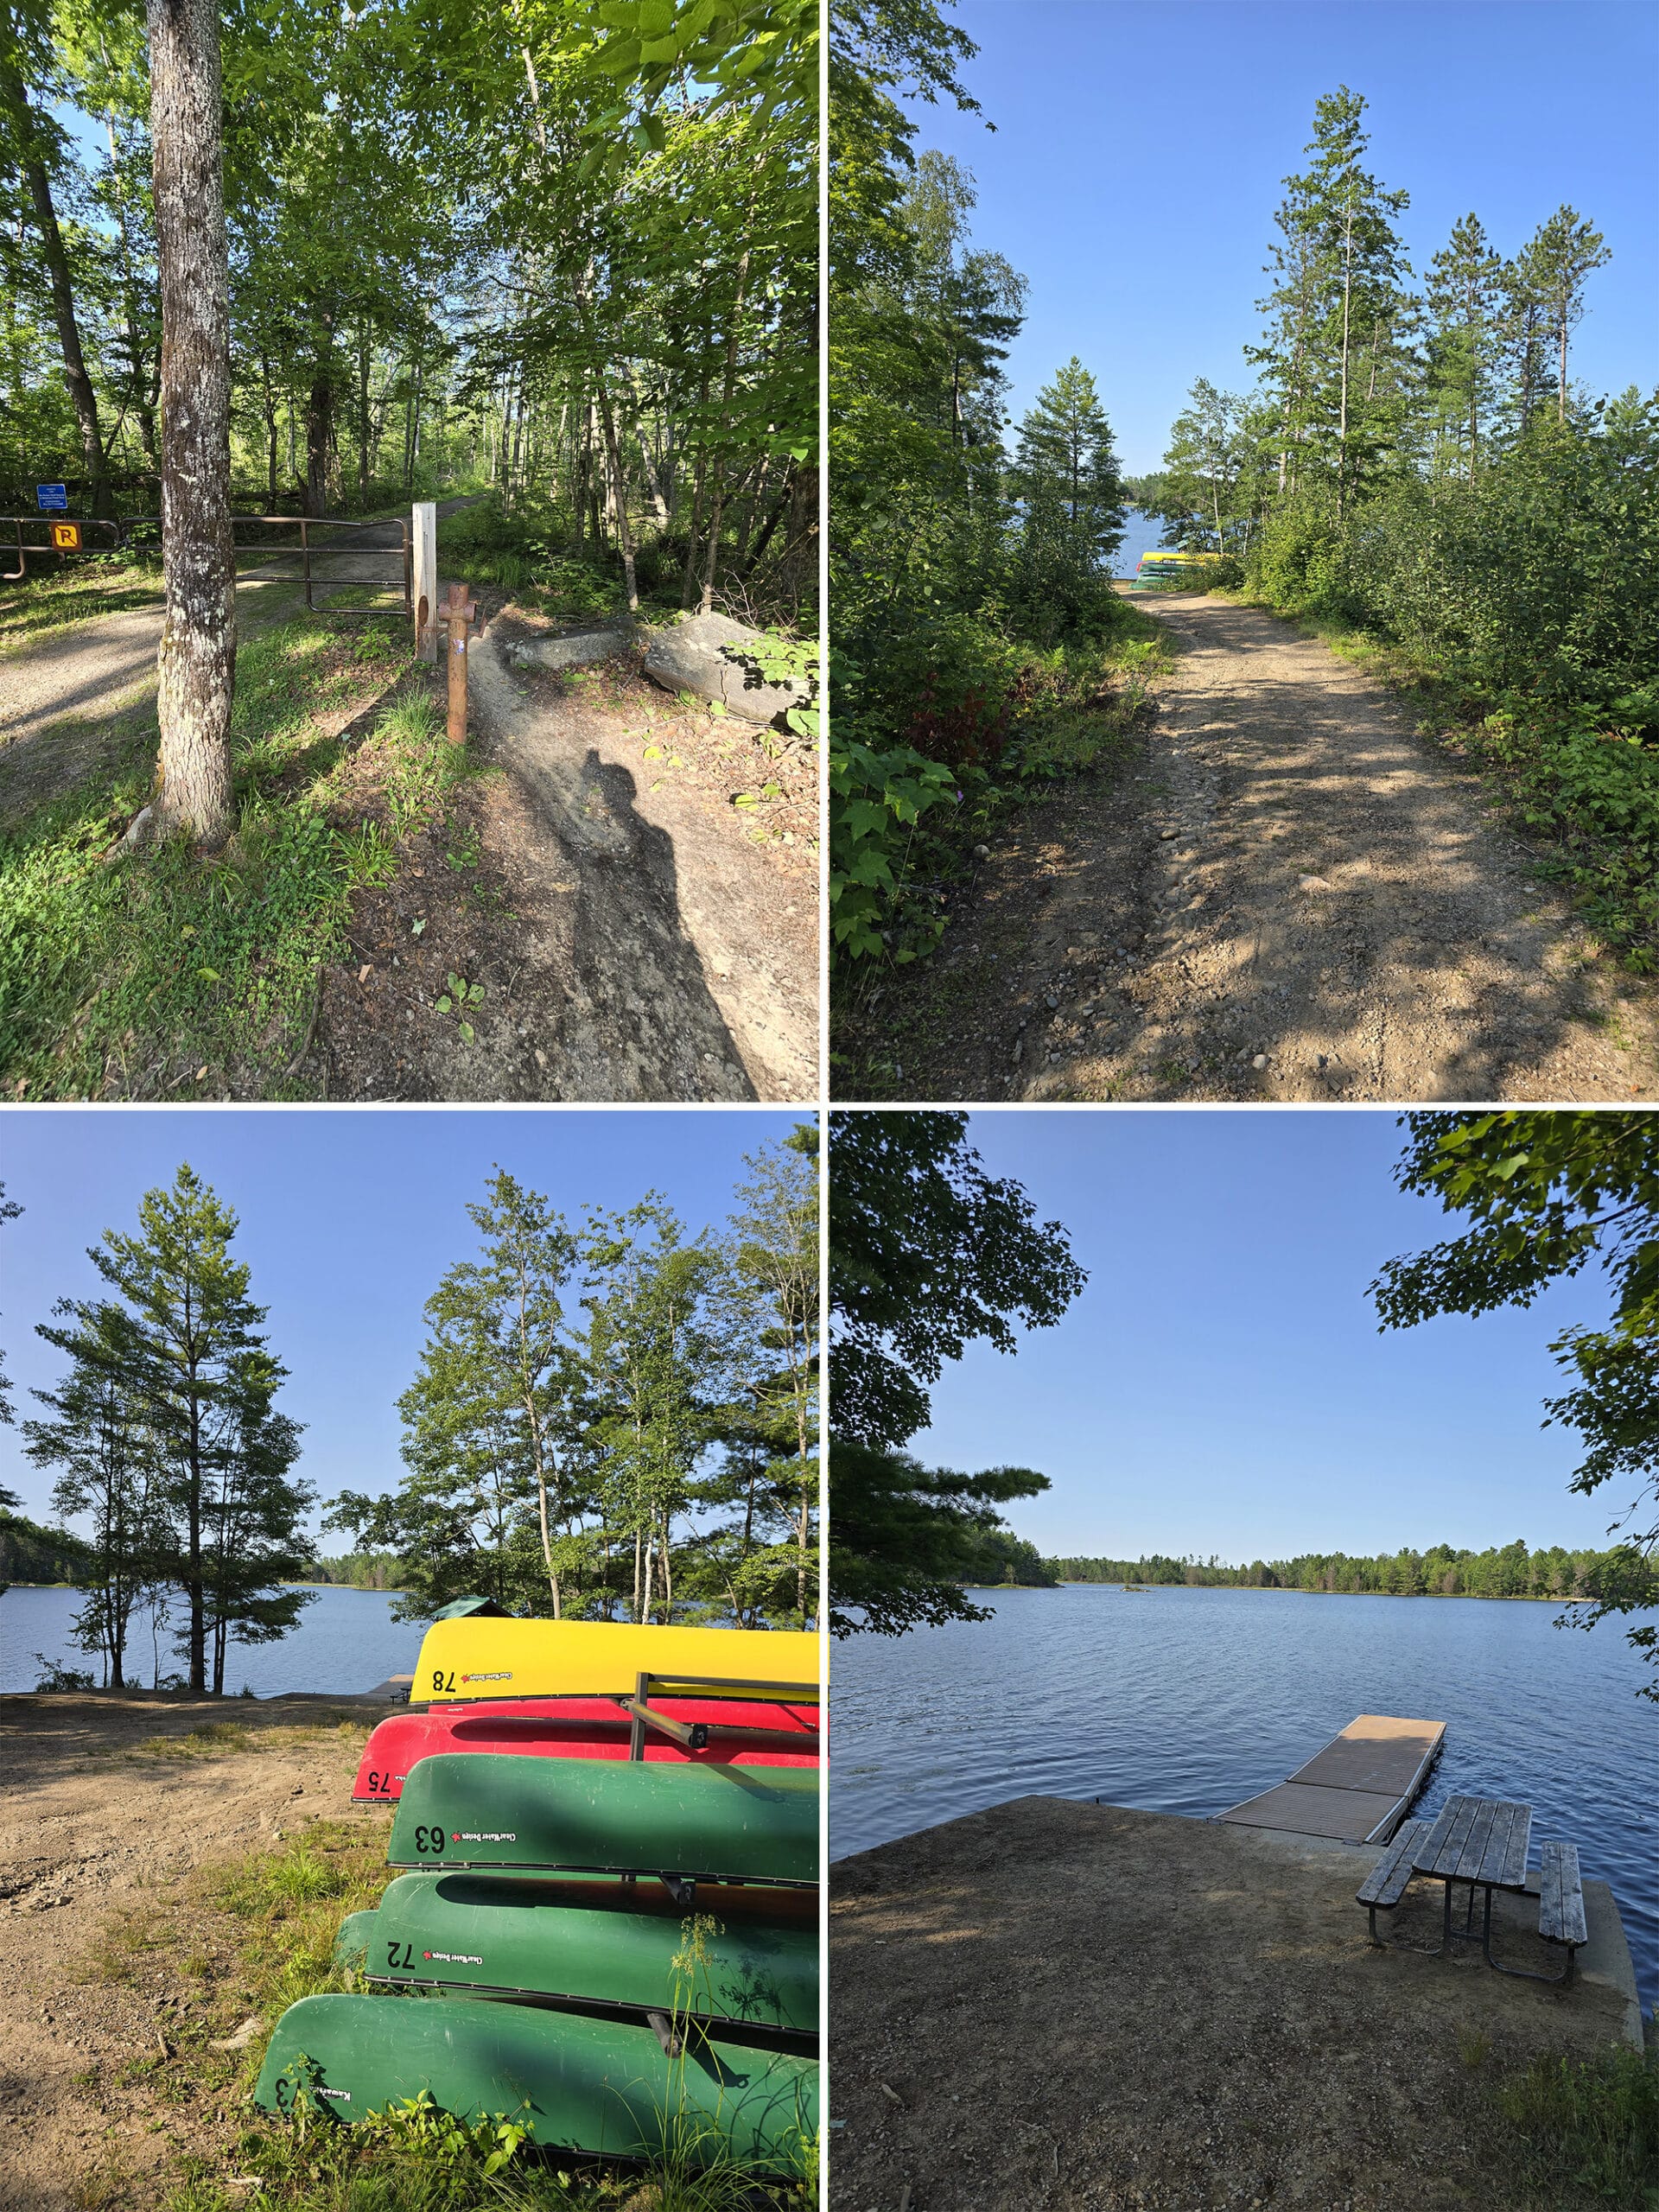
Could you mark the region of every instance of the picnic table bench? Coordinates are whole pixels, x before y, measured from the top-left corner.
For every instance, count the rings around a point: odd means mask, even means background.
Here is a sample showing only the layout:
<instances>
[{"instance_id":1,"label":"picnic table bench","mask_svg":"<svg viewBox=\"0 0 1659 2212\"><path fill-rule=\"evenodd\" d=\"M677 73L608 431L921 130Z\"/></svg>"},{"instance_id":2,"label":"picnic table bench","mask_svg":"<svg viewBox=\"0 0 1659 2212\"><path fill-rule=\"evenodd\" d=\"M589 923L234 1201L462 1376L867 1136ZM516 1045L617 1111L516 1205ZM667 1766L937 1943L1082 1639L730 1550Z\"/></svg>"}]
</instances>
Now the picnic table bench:
<instances>
[{"instance_id":1,"label":"picnic table bench","mask_svg":"<svg viewBox=\"0 0 1659 2212\"><path fill-rule=\"evenodd\" d=\"M1367 1909L1370 1940L1380 1946L1376 1912L1397 1907L1414 1877L1440 1880L1444 1889L1441 1942L1433 1955L1444 1955L1456 1941L1480 1941L1485 1964L1503 1974L1565 1985L1573 1979L1577 1949L1587 1941L1587 1928L1576 1846L1553 1840L1541 1845L1540 1936L1567 1950L1563 1972L1551 1975L1507 1965L1493 1957L1491 1940L1493 1891L1524 1894L1533 1809L1519 1803L1459 1795L1451 1798L1433 1822L1420 1820L1404 1823L1355 1895ZM1463 1929L1452 1925L1452 1888L1459 1882L1467 1886L1468 1902ZM1482 1925L1478 1936L1471 1926L1476 1891L1484 1897Z\"/></svg>"}]
</instances>

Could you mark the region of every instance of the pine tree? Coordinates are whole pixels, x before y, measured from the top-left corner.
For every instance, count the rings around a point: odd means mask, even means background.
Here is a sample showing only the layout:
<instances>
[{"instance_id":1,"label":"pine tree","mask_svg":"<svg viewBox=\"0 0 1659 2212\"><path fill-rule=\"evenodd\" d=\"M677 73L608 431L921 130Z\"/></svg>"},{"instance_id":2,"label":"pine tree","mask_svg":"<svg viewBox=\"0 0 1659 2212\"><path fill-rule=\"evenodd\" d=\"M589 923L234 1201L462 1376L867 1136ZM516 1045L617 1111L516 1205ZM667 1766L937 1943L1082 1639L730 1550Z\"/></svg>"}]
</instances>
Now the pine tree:
<instances>
[{"instance_id":1,"label":"pine tree","mask_svg":"<svg viewBox=\"0 0 1659 2212\"><path fill-rule=\"evenodd\" d=\"M1099 620L1109 586L1110 558L1122 540L1126 502L1109 427L1092 378L1075 355L1039 393L1036 405L1022 420L1008 482L1020 507L1014 591L1039 638L1085 630Z\"/></svg>"},{"instance_id":2,"label":"pine tree","mask_svg":"<svg viewBox=\"0 0 1659 2212\"><path fill-rule=\"evenodd\" d=\"M1612 257L1601 234L1571 207L1564 204L1542 225L1525 251L1531 286L1543 310L1555 360L1558 423L1565 423L1568 407L1567 361L1569 334L1584 315L1584 288L1588 276Z\"/></svg>"},{"instance_id":3,"label":"pine tree","mask_svg":"<svg viewBox=\"0 0 1659 2212\"><path fill-rule=\"evenodd\" d=\"M405 1558L409 1610L413 1618L475 1590L499 1604L564 1615L585 1548L578 1530L591 1499L571 1457L579 1378L565 1307L579 1240L548 1201L498 1167L481 1201L467 1209L482 1239L480 1257L449 1268L423 1310L429 1329L416 1380L398 1401L406 1472L396 1494L377 1500L348 1491L334 1501L325 1526L350 1529L356 1544L394 1550Z\"/></svg>"},{"instance_id":4,"label":"pine tree","mask_svg":"<svg viewBox=\"0 0 1659 2212\"><path fill-rule=\"evenodd\" d=\"M54 1389L34 1393L54 1418L29 1420L22 1425L25 1452L36 1466L60 1471L53 1490L53 1509L61 1516L89 1518L93 1560L87 1579L88 1595L72 1622L71 1637L79 1649L100 1656L106 1687L123 1688L130 1617L159 1585L173 1535L162 1497L162 1465L139 1398L130 1387L124 1349L126 1319L120 1309L106 1305L87 1309L77 1331L52 1338L72 1353L69 1372Z\"/></svg>"},{"instance_id":5,"label":"pine tree","mask_svg":"<svg viewBox=\"0 0 1659 2212\"><path fill-rule=\"evenodd\" d=\"M1410 203L1405 191L1386 191L1360 164L1369 141L1361 125L1366 102L1344 86L1316 103L1314 136L1306 149L1313 158L1306 173L1286 180L1288 195L1276 213L1281 238L1268 268L1278 282L1261 308L1273 317L1262 346L1248 349L1278 404L1282 423L1281 486L1288 489L1313 474L1333 484L1339 516L1354 491L1403 442L1414 376L1403 248L1394 222Z\"/></svg>"},{"instance_id":6,"label":"pine tree","mask_svg":"<svg viewBox=\"0 0 1659 2212\"><path fill-rule=\"evenodd\" d=\"M109 1230L88 1255L116 1299L62 1301L37 1333L71 1359L71 1379L47 1401L60 1420L35 1431L71 1480L86 1481L90 1511L117 1516L119 1484L143 1480L147 1529L133 1550L147 1581L178 1589L186 1609L176 1641L194 1692L223 1691L226 1643L261 1643L290 1630L306 1593L278 1588L313 1552L302 1525L313 1494L289 1474L299 1453L299 1427L273 1406L287 1373L261 1331L266 1309L248 1297L249 1267L230 1253L238 1219L187 1163L166 1189L143 1194L137 1237ZM104 1486L104 1505L92 1491L95 1475Z\"/></svg>"},{"instance_id":7,"label":"pine tree","mask_svg":"<svg viewBox=\"0 0 1659 2212\"><path fill-rule=\"evenodd\" d=\"M1490 431L1504 304L1503 260L1492 250L1478 218L1471 213L1455 225L1448 245L1431 262L1425 299L1432 326L1428 346L1431 407L1443 435L1464 449L1471 477L1478 465L1482 425Z\"/></svg>"}]
</instances>

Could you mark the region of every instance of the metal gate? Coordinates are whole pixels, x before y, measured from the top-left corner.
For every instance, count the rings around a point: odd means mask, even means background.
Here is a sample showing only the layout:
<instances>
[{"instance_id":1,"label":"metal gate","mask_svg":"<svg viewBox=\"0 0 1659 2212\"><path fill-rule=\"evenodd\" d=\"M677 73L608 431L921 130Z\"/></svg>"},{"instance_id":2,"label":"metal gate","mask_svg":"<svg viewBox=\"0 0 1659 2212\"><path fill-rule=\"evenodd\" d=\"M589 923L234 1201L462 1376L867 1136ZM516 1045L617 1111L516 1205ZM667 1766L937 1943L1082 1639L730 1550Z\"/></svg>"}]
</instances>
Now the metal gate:
<instances>
[{"instance_id":1,"label":"metal gate","mask_svg":"<svg viewBox=\"0 0 1659 2212\"><path fill-rule=\"evenodd\" d=\"M302 585L307 608L343 617L371 617L401 613L412 620L413 552L410 518L358 521L276 516L234 515L232 519L238 582L297 582ZM0 571L0 582L23 578L30 556L67 562L76 550L159 553L162 531L158 516L136 516L77 523L82 543L77 547L54 544L51 532L71 523L73 518L44 516L0 517L0 539L16 562ZM340 604L338 593L365 585L373 595L368 603ZM100 533L97 547L86 543L88 533Z\"/></svg>"},{"instance_id":2,"label":"metal gate","mask_svg":"<svg viewBox=\"0 0 1659 2212\"><path fill-rule=\"evenodd\" d=\"M0 581L20 581L26 575L29 556L57 560L61 567L76 551L120 550L123 543L120 523L111 520L81 520L48 512L28 516L0 517L0 543L7 543L6 566L0 569ZM109 533L107 543L86 544L86 533ZM73 542L65 539L68 531L76 533Z\"/></svg>"}]
</instances>

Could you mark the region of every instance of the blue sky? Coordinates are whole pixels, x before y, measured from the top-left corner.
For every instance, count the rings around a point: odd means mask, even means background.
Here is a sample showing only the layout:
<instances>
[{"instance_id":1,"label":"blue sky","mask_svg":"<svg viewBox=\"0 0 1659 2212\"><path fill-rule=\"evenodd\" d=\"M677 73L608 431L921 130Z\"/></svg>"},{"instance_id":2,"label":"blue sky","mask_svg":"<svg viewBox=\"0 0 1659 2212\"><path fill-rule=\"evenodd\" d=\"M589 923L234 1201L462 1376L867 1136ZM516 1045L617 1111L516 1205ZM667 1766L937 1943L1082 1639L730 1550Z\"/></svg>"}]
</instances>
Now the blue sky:
<instances>
[{"instance_id":1,"label":"blue sky","mask_svg":"<svg viewBox=\"0 0 1659 2212\"><path fill-rule=\"evenodd\" d=\"M412 1378L424 1331L420 1311L447 1267L476 1251L477 1232L465 1213L498 1162L576 1220L586 1205L629 1206L653 1187L664 1193L692 1232L725 1223L745 1154L785 1135L804 1116L765 1109L553 1111L113 1110L9 1108L0 1116L0 1177L26 1212L0 1230L0 1332L20 1417L36 1409L27 1386L54 1379L63 1363L32 1331L58 1297L95 1295L101 1281L84 1254L106 1227L133 1230L139 1198L188 1160L242 1217L236 1249L252 1268L251 1294L268 1306L270 1342L293 1373L282 1403L307 1427L301 1473L327 1497L346 1488L373 1494L393 1488L400 1471L395 1400ZM0 1484L18 1492L36 1517L47 1514L51 1481L22 1457L16 1428L0 1430Z\"/></svg>"},{"instance_id":2,"label":"blue sky","mask_svg":"<svg viewBox=\"0 0 1659 2212\"><path fill-rule=\"evenodd\" d=\"M1564 200L1597 224L1615 258L1589 280L1588 312L1573 345L1572 372L1598 395L1659 378L1659 10L1645 0L1294 0L1293 5L1206 0L960 0L950 15L982 48L963 77L983 116L918 103L918 143L952 154L978 179L976 243L1001 251L1030 280L1028 320L1008 361L1015 417L1074 351L1095 373L1126 465L1137 473L1160 465L1170 423L1195 376L1240 391L1254 380L1239 349L1259 335L1258 299L1283 177L1300 167L1317 98L1344 82L1368 99L1371 172L1412 197L1401 226L1420 275L1461 215L1477 211L1500 252L1513 253Z\"/></svg>"},{"instance_id":3,"label":"blue sky","mask_svg":"<svg viewBox=\"0 0 1659 2212\"><path fill-rule=\"evenodd\" d=\"M1047 1473L1052 1491L1009 1510L1013 1526L1046 1552L1135 1558L1149 1550L1244 1560L1336 1548L1360 1554L1435 1542L1601 1545L1615 1501L1567 1494L1579 1449L1571 1432L1541 1430L1540 1402L1557 1383L1548 1344L1567 1322L1605 1313L1605 1291L1594 1275L1553 1289L1529 1311L1440 1319L1382 1336L1366 1291L1383 1262L1456 1232L1437 1204L1402 1196L1391 1179L1402 1138L1391 1111L979 1111L969 1136L989 1171L1022 1181L1042 1217L1063 1223L1090 1281L1058 1326L1027 1334L1013 1357L976 1345L933 1391L934 1425L912 1447L926 1463L972 1469L1013 1463Z\"/></svg>"}]
</instances>

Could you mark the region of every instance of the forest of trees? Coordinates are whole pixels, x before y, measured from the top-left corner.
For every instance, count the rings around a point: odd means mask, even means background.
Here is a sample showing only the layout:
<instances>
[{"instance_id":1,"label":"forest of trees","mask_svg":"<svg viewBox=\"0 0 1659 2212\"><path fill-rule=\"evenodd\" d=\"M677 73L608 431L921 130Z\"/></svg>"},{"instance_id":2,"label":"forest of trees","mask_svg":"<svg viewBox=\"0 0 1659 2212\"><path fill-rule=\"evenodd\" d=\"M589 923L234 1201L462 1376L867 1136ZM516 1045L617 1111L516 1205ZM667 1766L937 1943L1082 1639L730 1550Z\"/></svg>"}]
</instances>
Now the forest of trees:
<instances>
[{"instance_id":1,"label":"forest of trees","mask_svg":"<svg viewBox=\"0 0 1659 2212\"><path fill-rule=\"evenodd\" d=\"M277 10L226 10L219 27L232 486L238 508L315 515L377 511L448 489L496 489L511 520L501 534L522 580L563 557L602 556L671 599L797 607L810 598L817 569L817 79L814 10L795 0L671 12L645 0L520 10L507 38L493 16L437 13L413 0L349 12L296 0ZM142 10L113 0L6 0L0 11L0 502L20 512L38 479L67 479L75 513L156 514L160 493L162 288L156 218L152 102L163 96Z\"/></svg>"},{"instance_id":2,"label":"forest of trees","mask_svg":"<svg viewBox=\"0 0 1659 2212\"><path fill-rule=\"evenodd\" d=\"M1603 1576L1623 1558L1622 1552L1553 1547L1534 1550L1520 1541L1478 1552L1443 1544L1370 1556L1307 1554L1284 1560L1228 1566L1217 1559L1178 1558L1154 1554L1135 1560L1059 1557L1043 1560L1052 1581L1197 1586L1253 1586L1322 1592L1591 1600L1599 1596Z\"/></svg>"},{"instance_id":3,"label":"forest of trees","mask_svg":"<svg viewBox=\"0 0 1659 2212\"><path fill-rule=\"evenodd\" d=\"M1615 942L1654 938L1659 912L1659 391L1595 397L1572 377L1571 343L1609 249L1590 218L1563 204L1504 251L1471 211L1414 276L1400 229L1409 196L1368 172L1364 99L1344 86L1317 104L1306 168L1287 178L1270 252L1263 333L1245 352L1255 385L1231 394L1199 377L1173 426L1163 470L1133 487L1174 546L1227 556L1211 576L1281 611L1322 617L1405 650L1414 668L1443 684L1461 736L1508 781L1529 828L1557 839L1595 920Z\"/></svg>"},{"instance_id":4,"label":"forest of trees","mask_svg":"<svg viewBox=\"0 0 1659 2212\"><path fill-rule=\"evenodd\" d=\"M894 96L913 92L974 107L957 73L976 48L928 0L866 0L831 11L830 664L836 719L830 764L830 930L841 970L927 951L940 934L938 885L917 865L916 833L964 821L992 779L1039 770L1024 742L1041 711L1098 698L1114 653L1139 639L1143 620L1110 591L1110 558L1121 542L1125 500L1106 405L1087 366L1075 357L1055 370L1010 436L1001 362L1022 321L1026 281L1000 253L972 243L973 179L953 158L915 148L915 128Z\"/></svg>"},{"instance_id":5,"label":"forest of trees","mask_svg":"<svg viewBox=\"0 0 1659 2212\"><path fill-rule=\"evenodd\" d=\"M54 1478L53 1510L86 1530L59 1565L86 1593L72 1635L113 1688L134 1680L133 1651L149 1650L156 1679L169 1637L181 1688L222 1694L230 1647L280 1639L300 1624L310 1580L402 1590L397 1617L418 1620L461 1594L484 1593L518 1612L582 1618L806 1627L817 1616L818 1262L817 1131L749 1154L726 1231L690 1237L659 1196L573 1224L501 1169L470 1212L480 1235L478 1255L451 1267L425 1306L429 1334L399 1409L406 1473L384 1497L346 1493L328 1503L323 1526L353 1532L353 1554L325 1560L308 1528L318 1497L296 1472L302 1429L276 1403L289 1372L272 1348L246 1262L234 1255L238 1217L188 1166L141 1201L136 1236L108 1230L92 1254L104 1294L60 1301L36 1332L65 1357L64 1372L20 1426L27 1457Z\"/></svg>"}]
</instances>

